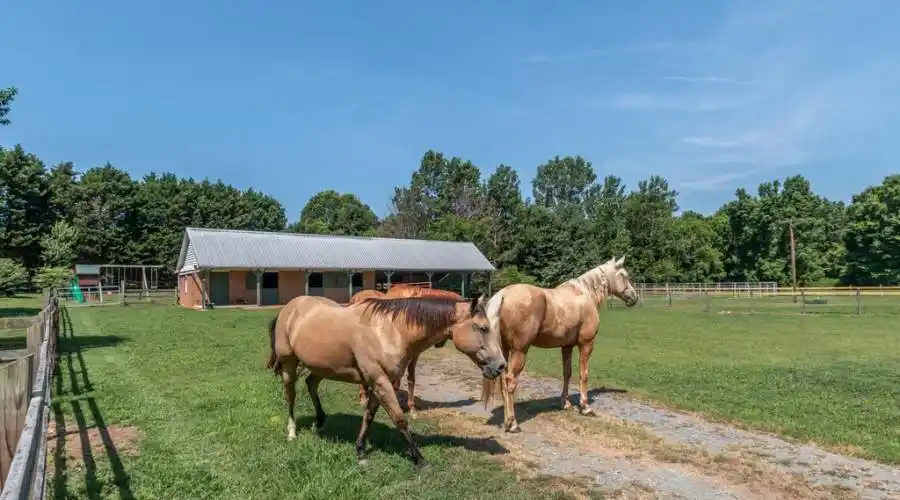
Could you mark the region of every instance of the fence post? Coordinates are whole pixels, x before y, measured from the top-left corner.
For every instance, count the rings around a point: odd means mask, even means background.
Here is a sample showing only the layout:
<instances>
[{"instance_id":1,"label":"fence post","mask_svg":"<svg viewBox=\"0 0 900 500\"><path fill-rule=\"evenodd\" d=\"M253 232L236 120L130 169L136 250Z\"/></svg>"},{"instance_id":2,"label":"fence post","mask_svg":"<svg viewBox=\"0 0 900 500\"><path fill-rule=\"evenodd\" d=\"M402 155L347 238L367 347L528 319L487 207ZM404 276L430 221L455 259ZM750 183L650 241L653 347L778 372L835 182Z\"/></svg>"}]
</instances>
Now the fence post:
<instances>
[{"instance_id":1,"label":"fence post","mask_svg":"<svg viewBox=\"0 0 900 500\"><path fill-rule=\"evenodd\" d=\"M672 308L672 295L671 291L667 290L668 308L670 311Z\"/></svg>"},{"instance_id":2,"label":"fence post","mask_svg":"<svg viewBox=\"0 0 900 500\"><path fill-rule=\"evenodd\" d=\"M858 315L861 314L861 290L857 286L856 291L856 306L857 304L856 312Z\"/></svg>"},{"instance_id":3,"label":"fence post","mask_svg":"<svg viewBox=\"0 0 900 500\"><path fill-rule=\"evenodd\" d=\"M121 281L119 285L120 305L125 305L125 282Z\"/></svg>"},{"instance_id":4,"label":"fence post","mask_svg":"<svg viewBox=\"0 0 900 500\"><path fill-rule=\"evenodd\" d=\"M805 292L802 288L800 291L801 313L805 313L805 302L806 304L805 296Z\"/></svg>"}]
</instances>

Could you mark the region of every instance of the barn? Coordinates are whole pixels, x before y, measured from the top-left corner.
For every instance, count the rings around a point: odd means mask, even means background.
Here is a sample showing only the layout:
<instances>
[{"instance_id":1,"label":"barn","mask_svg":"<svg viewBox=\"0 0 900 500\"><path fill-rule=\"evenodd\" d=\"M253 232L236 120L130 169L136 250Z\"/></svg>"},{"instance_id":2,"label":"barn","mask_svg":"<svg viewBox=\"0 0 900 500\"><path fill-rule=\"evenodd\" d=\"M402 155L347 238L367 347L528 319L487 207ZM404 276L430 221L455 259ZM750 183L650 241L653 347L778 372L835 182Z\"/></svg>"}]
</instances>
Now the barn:
<instances>
[{"instance_id":1,"label":"barn","mask_svg":"<svg viewBox=\"0 0 900 500\"><path fill-rule=\"evenodd\" d=\"M201 309L210 307L283 305L293 298L302 295L324 296L341 303L362 289L387 289L391 284L404 283L454 290L468 298L473 273L492 272L496 269L472 242L462 242L343 236L197 228L186 228L177 264L179 305Z\"/></svg>"}]
</instances>

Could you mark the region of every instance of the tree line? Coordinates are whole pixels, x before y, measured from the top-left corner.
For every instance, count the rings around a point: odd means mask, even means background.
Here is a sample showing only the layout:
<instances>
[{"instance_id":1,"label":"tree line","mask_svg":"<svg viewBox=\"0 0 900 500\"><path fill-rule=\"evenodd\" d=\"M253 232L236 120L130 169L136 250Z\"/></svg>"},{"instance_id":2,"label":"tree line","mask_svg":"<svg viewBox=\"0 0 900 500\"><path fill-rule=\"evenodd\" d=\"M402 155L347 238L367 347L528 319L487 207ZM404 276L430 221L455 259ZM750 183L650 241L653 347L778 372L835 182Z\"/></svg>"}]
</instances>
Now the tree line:
<instances>
[{"instance_id":1,"label":"tree line","mask_svg":"<svg viewBox=\"0 0 900 500\"><path fill-rule=\"evenodd\" d=\"M390 214L381 219L354 194L323 190L309 199L296 222L288 224L283 206L276 199L253 189L241 190L220 181L184 179L170 173L152 173L139 179L108 163L79 172L70 161L48 167L36 156L18 145L0 149L0 293L10 293L28 286L44 286L67 280L72 263L127 263L160 264L174 271L185 226L199 227L473 241L500 271L493 277L497 285L522 281L553 286L608 258L624 254L635 281L656 282L774 281L791 283L789 225L795 226L797 279L801 285L844 283L892 285L900 282L900 175L893 175L855 195L849 205L817 195L804 177L797 175L760 184L755 195L738 188L734 198L711 215L679 209L676 192L662 176L651 176L630 189L614 174L599 179L590 162L579 156L554 157L538 167L529 195L525 197L517 171L508 165L498 165L485 180L473 162L428 150L406 184L393 188ZM16 94L15 88L0 91L0 125L8 124L9 105Z\"/></svg>"}]
</instances>

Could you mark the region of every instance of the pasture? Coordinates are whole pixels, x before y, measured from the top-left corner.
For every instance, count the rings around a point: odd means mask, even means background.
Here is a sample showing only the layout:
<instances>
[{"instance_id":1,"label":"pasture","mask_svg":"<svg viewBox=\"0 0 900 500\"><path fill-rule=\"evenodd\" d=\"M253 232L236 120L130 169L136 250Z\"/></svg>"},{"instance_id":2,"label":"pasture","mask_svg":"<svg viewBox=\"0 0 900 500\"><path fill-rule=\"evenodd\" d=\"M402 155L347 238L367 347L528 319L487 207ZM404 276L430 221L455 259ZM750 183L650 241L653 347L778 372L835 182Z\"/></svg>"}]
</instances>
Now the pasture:
<instances>
[{"instance_id":1,"label":"pasture","mask_svg":"<svg viewBox=\"0 0 900 500\"><path fill-rule=\"evenodd\" d=\"M354 444L361 418L357 386L327 381L319 389L328 418L321 436L311 432L314 412L301 382L297 397L298 439L286 441L286 413L279 380L265 367L269 349L266 324L276 311L225 310L201 312L169 306L71 308L63 313L58 378L54 380L47 476L48 498L482 498L487 494L508 498L565 498L575 487L550 478L520 479L505 472L500 461L488 457L504 451L496 441L443 429L441 423L419 418L411 423L413 434L432 467L419 475L405 454L406 445L382 409L370 433L372 450L368 467L358 468ZM472 376L477 381L481 372L472 364Z\"/></svg>"},{"instance_id":2,"label":"pasture","mask_svg":"<svg viewBox=\"0 0 900 500\"><path fill-rule=\"evenodd\" d=\"M0 297L0 350L21 349L25 347L26 327L21 324L23 320L37 315L42 310L42 294L21 294L10 297Z\"/></svg>"},{"instance_id":3,"label":"pasture","mask_svg":"<svg viewBox=\"0 0 900 500\"><path fill-rule=\"evenodd\" d=\"M900 333L896 327L900 314L900 297L863 297L864 313L857 316L855 297L827 297L828 304L805 305L805 312L788 297L750 299L706 298L674 300L670 311L664 298L653 298L629 311L616 300L612 309L601 311L601 324L590 367L591 387L608 386L626 389L633 396L701 414L707 417L802 440L810 440L837 451L890 463L900 463ZM531 349L525 371L561 378L560 351Z\"/></svg>"},{"instance_id":4,"label":"pasture","mask_svg":"<svg viewBox=\"0 0 900 500\"><path fill-rule=\"evenodd\" d=\"M418 475L405 454L405 445L382 409L371 432L372 450L368 467L358 468L353 445L361 418L357 386L326 381L319 390L328 416L322 435L312 433L313 409L300 383L297 400L298 436L292 443L285 440L286 414L279 381L264 367L269 348L265 324L276 311L230 310L199 312L171 306L71 308L63 314L59 377L55 379L50 429L69 429L51 438L47 471L48 497L225 498L320 498L351 497L481 498L487 492L509 498L565 498L581 485L503 471L502 446L491 438L477 437L426 416L410 422L414 435L433 468ZM617 387L651 403L697 412L706 417L822 444L834 450L900 464L900 353L893 314L828 312L802 314L776 299L717 299L678 303L672 308L651 302L629 310L619 306L602 310L600 332L591 363L591 387ZM561 378L560 351L534 349L529 352L526 372ZM479 371L471 365L473 382L479 380Z\"/></svg>"}]
</instances>

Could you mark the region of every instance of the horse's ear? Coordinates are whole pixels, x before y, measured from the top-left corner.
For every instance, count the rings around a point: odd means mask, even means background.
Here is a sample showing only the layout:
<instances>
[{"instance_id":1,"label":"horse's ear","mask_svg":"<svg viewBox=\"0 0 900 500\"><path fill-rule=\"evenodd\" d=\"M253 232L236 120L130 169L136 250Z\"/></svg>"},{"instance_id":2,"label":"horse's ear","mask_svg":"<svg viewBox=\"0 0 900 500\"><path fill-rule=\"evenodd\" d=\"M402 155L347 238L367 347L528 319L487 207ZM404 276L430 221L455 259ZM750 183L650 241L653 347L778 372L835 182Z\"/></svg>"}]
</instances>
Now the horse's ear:
<instances>
[{"instance_id":1,"label":"horse's ear","mask_svg":"<svg viewBox=\"0 0 900 500\"><path fill-rule=\"evenodd\" d=\"M623 266L626 254L623 254L621 258L618 259L615 263L617 268L621 269Z\"/></svg>"},{"instance_id":2,"label":"horse's ear","mask_svg":"<svg viewBox=\"0 0 900 500\"><path fill-rule=\"evenodd\" d=\"M480 292L474 295L471 300L470 305L470 312L473 316L477 313L480 300L480 299L482 295Z\"/></svg>"}]
</instances>

